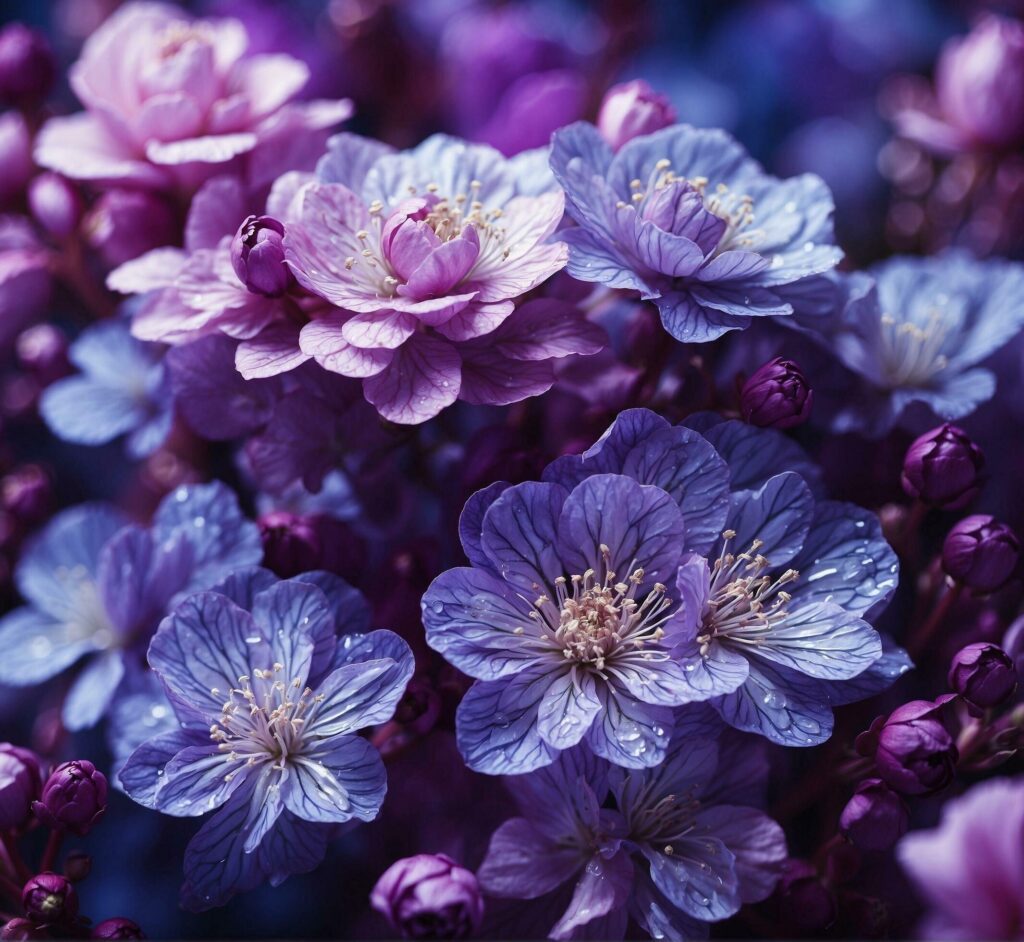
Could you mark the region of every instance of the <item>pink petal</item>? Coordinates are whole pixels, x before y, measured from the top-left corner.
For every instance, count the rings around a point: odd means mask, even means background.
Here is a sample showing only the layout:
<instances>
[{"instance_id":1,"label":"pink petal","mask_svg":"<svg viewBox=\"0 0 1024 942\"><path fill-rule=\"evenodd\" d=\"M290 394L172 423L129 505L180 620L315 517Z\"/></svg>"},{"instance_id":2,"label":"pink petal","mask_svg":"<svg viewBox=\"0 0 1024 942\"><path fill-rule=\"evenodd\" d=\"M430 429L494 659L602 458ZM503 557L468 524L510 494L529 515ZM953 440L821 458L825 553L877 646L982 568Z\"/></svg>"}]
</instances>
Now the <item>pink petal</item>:
<instances>
[{"instance_id":1,"label":"pink petal","mask_svg":"<svg viewBox=\"0 0 1024 942\"><path fill-rule=\"evenodd\" d=\"M461 359L455 348L446 341L424 334L415 334L396 352L394 360L384 372L364 382L364 395L383 417L393 422L403 424L419 424L433 417L457 399L461 385Z\"/></svg>"},{"instance_id":2,"label":"pink petal","mask_svg":"<svg viewBox=\"0 0 1024 942\"><path fill-rule=\"evenodd\" d=\"M589 355L596 354L606 346L608 338L603 329L587 320L575 306L556 299L538 299L523 304L502 325L494 335L486 339L495 350L512 359L524 361L538 361L569 356L574 354Z\"/></svg>"},{"instance_id":3,"label":"pink petal","mask_svg":"<svg viewBox=\"0 0 1024 942\"><path fill-rule=\"evenodd\" d=\"M165 247L152 250L123 264L109 273L105 282L109 289L124 294L139 294L172 286L181 269L187 260L187 255L183 250L171 247Z\"/></svg>"},{"instance_id":4,"label":"pink petal","mask_svg":"<svg viewBox=\"0 0 1024 942\"><path fill-rule=\"evenodd\" d=\"M399 312L380 311L359 314L347 321L342 328L342 335L345 341L355 346L366 348L379 348L394 349L402 345L414 332L418 322L414 316Z\"/></svg>"},{"instance_id":5,"label":"pink petal","mask_svg":"<svg viewBox=\"0 0 1024 942\"><path fill-rule=\"evenodd\" d=\"M497 329L515 309L512 300L487 304L473 303L456 314L449 320L442 324L434 325L437 332L452 341L464 341L488 334Z\"/></svg>"},{"instance_id":6,"label":"pink petal","mask_svg":"<svg viewBox=\"0 0 1024 942\"><path fill-rule=\"evenodd\" d=\"M190 163L205 163L216 164L225 163L255 147L258 139L254 133L247 132L221 135L211 135L169 142L149 141L146 146L146 157L155 164L174 165Z\"/></svg>"},{"instance_id":7,"label":"pink petal","mask_svg":"<svg viewBox=\"0 0 1024 942\"><path fill-rule=\"evenodd\" d=\"M405 284L398 287L398 294L413 298L430 298L445 294L454 288L470 270L478 258L480 247L479 237L474 227L468 225L458 237L444 243L429 253L412 273Z\"/></svg>"},{"instance_id":8,"label":"pink petal","mask_svg":"<svg viewBox=\"0 0 1024 942\"><path fill-rule=\"evenodd\" d=\"M320 366L329 371L356 378L372 377L384 370L392 361L395 355L394 351L385 349L364 349L347 344L342 337L342 327L351 316L347 314L332 315L310 322L302 328L299 341L302 352L312 356Z\"/></svg>"},{"instance_id":9,"label":"pink petal","mask_svg":"<svg viewBox=\"0 0 1024 942\"><path fill-rule=\"evenodd\" d=\"M235 352L235 367L246 380L269 377L293 370L311 358L309 354L303 352L299 345L300 326L289 321L269 326L252 339L244 340L239 344Z\"/></svg>"}]
</instances>

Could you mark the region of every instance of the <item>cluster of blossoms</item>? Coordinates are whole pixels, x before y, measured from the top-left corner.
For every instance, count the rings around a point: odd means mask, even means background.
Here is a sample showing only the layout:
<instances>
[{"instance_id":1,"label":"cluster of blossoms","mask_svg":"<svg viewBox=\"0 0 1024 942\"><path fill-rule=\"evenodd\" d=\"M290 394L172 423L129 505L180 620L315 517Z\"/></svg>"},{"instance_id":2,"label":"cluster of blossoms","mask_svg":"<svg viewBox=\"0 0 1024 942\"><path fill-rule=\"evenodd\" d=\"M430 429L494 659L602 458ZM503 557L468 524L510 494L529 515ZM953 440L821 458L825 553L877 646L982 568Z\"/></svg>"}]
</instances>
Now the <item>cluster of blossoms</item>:
<instances>
[{"instance_id":1,"label":"cluster of blossoms","mask_svg":"<svg viewBox=\"0 0 1024 942\"><path fill-rule=\"evenodd\" d=\"M897 129L878 166L897 178L899 147L925 148L962 177L893 180L929 207L961 180L966 216L891 242L888 258L844 230L844 192L796 158L757 162L742 142L639 79L607 85L642 49L641 15L610 4L571 16L534 0L323 4L315 28L296 29L306 5L207 3L198 17L175 5L131 0L70 15L59 43L18 22L0 36L0 320L0 706L0 939L161 937L193 935L598 939L1019 937L1023 920L1024 588L1016 478L1024 464L1024 233L1009 201L988 243L972 229L1019 166L1024 135L1024 32L1018 20L988 15L942 50L932 90L882 89L882 110ZM95 856L106 891L82 901L139 913L92 924L78 898ZM814 6L812 45L842 47L839 24ZM110 818L124 822L109 844L60 852ZM78 47L62 100L56 56Z\"/></svg>"}]
</instances>

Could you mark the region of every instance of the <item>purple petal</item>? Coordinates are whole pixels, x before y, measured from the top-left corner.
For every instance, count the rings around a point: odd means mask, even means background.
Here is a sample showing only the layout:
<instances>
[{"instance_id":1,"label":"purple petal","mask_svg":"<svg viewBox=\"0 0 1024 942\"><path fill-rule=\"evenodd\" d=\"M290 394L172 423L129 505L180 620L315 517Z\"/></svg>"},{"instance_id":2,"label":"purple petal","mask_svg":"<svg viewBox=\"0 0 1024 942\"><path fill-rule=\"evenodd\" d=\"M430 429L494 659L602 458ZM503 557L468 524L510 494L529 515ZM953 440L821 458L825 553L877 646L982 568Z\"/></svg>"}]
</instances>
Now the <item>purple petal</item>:
<instances>
[{"instance_id":1,"label":"purple petal","mask_svg":"<svg viewBox=\"0 0 1024 942\"><path fill-rule=\"evenodd\" d=\"M305 325L300 332L299 343L303 353L313 357L320 366L329 371L355 378L362 378L376 376L386 369L396 356L394 351L382 348L364 349L351 345L343 339L342 330L346 322L351 319L351 315L338 314L319 318Z\"/></svg>"},{"instance_id":2,"label":"purple petal","mask_svg":"<svg viewBox=\"0 0 1024 942\"><path fill-rule=\"evenodd\" d=\"M564 674L552 680L538 707L538 732L541 738L555 749L563 750L571 748L581 741L601 708L601 703L597 694L594 676L589 673L566 670Z\"/></svg>"},{"instance_id":3,"label":"purple petal","mask_svg":"<svg viewBox=\"0 0 1024 942\"><path fill-rule=\"evenodd\" d=\"M803 479L791 472L784 472L769 479L757 490L733 492L727 528L737 534L728 542L728 551L733 553L748 552L755 539L762 542L756 551L767 558L773 567L782 567L791 560L800 549L808 532L814 501L809 489Z\"/></svg>"},{"instance_id":4,"label":"purple petal","mask_svg":"<svg viewBox=\"0 0 1024 942\"><path fill-rule=\"evenodd\" d=\"M236 349L234 363L239 374L247 381L273 377L295 369L311 358L309 354L303 352L300 347L300 326L289 321L269 325L254 337L241 341Z\"/></svg>"},{"instance_id":5,"label":"purple petal","mask_svg":"<svg viewBox=\"0 0 1024 942\"><path fill-rule=\"evenodd\" d=\"M552 891L576 876L583 864L579 853L571 848L559 847L539 832L531 822L523 818L512 818L501 825L492 835L486 857L476 874L487 895L516 899L534 899Z\"/></svg>"},{"instance_id":6,"label":"purple petal","mask_svg":"<svg viewBox=\"0 0 1024 942\"><path fill-rule=\"evenodd\" d=\"M616 765L637 769L656 766L663 760L673 729L672 712L669 708L645 704L623 695L617 695L608 685L598 687L603 709L587 733L587 742L596 754Z\"/></svg>"},{"instance_id":7,"label":"purple petal","mask_svg":"<svg viewBox=\"0 0 1024 942\"><path fill-rule=\"evenodd\" d=\"M455 348L445 341L421 333L412 337L394 354L394 358L384 371L364 381L364 395L385 419L401 424L419 424L431 418L455 401L459 394L461 382L461 360Z\"/></svg>"},{"instance_id":8,"label":"purple petal","mask_svg":"<svg viewBox=\"0 0 1024 942\"><path fill-rule=\"evenodd\" d=\"M289 811L307 821L325 823L343 823L354 817L370 822L377 816L386 792L386 770L378 752L368 741L358 736L346 735L325 740L296 758L292 764L292 775L284 788L284 802Z\"/></svg>"},{"instance_id":9,"label":"purple petal","mask_svg":"<svg viewBox=\"0 0 1024 942\"><path fill-rule=\"evenodd\" d=\"M572 898L566 911L551 931L549 937L556 940L572 938L575 930L584 929L594 921L624 907L628 899L633 881L633 866L626 851L622 850L609 859L597 854L586 865L575 886Z\"/></svg>"}]
</instances>

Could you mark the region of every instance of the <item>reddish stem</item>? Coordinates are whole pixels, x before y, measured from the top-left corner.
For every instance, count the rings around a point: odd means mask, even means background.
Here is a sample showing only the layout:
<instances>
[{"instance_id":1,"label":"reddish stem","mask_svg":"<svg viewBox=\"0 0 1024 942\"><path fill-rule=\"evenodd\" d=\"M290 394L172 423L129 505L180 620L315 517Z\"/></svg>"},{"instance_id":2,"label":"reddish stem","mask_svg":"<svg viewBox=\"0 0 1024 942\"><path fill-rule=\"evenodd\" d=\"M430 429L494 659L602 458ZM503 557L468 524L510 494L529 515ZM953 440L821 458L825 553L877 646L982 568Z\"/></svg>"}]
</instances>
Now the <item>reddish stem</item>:
<instances>
[{"instance_id":1,"label":"reddish stem","mask_svg":"<svg viewBox=\"0 0 1024 942\"><path fill-rule=\"evenodd\" d=\"M0 838L3 849L3 856L6 863L10 866L13 876L26 883L34 874L24 862L10 833L4 833Z\"/></svg>"},{"instance_id":2,"label":"reddish stem","mask_svg":"<svg viewBox=\"0 0 1024 942\"><path fill-rule=\"evenodd\" d=\"M953 583L938 602L927 619L909 639L907 647L909 654L915 659L922 655L938 629L959 598L963 588L960 583Z\"/></svg>"},{"instance_id":3,"label":"reddish stem","mask_svg":"<svg viewBox=\"0 0 1024 942\"><path fill-rule=\"evenodd\" d=\"M54 829L50 833L41 861L40 868L40 872L52 871L58 853L65 833L62 830Z\"/></svg>"}]
</instances>

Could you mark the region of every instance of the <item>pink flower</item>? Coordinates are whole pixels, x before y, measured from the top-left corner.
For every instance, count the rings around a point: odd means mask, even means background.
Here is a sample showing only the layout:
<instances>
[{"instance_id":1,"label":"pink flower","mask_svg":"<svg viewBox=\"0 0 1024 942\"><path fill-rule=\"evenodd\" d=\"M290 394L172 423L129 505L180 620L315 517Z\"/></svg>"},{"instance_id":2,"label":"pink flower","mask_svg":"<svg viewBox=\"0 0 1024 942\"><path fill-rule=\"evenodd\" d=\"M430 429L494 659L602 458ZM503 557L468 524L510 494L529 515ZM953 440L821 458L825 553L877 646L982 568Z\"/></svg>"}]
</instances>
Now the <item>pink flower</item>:
<instances>
[{"instance_id":1,"label":"pink flower","mask_svg":"<svg viewBox=\"0 0 1024 942\"><path fill-rule=\"evenodd\" d=\"M181 184L191 188L245 154L255 164L269 159L265 149L284 146L297 135L322 133L317 145L322 146L327 129L350 116L349 101L292 102L310 77L306 64L287 55L245 55L249 37L243 24L234 19L190 20L183 11L160 3L125 4L90 37L70 73L70 84L87 109L84 113L49 120L39 135L35 157L39 163L72 178L108 182L130 182L158 188Z\"/></svg>"}]
</instances>

